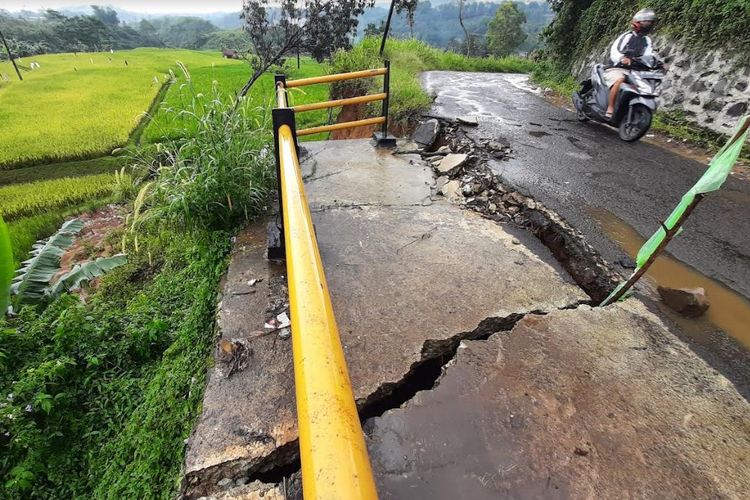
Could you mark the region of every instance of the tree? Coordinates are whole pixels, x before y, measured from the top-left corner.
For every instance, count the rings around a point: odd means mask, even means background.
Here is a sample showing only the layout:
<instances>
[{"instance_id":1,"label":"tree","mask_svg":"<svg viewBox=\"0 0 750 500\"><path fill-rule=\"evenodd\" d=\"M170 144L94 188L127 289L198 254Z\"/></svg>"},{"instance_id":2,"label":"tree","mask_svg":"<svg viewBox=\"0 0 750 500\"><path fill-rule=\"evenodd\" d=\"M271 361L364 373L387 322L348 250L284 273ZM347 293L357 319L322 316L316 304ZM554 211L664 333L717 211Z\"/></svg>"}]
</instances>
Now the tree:
<instances>
[{"instance_id":1,"label":"tree","mask_svg":"<svg viewBox=\"0 0 750 500\"><path fill-rule=\"evenodd\" d=\"M244 28L250 39L251 49L247 59L251 66L252 74L248 81L239 93L239 97L245 96L256 80L273 65L278 63L285 55L302 48L319 61L329 57L339 48L350 48L351 38L356 32L359 16L364 12L365 8L373 5L374 0L281 0L279 7L270 8L270 5L279 3L272 0L244 0L241 17L245 23Z\"/></svg>"},{"instance_id":2,"label":"tree","mask_svg":"<svg viewBox=\"0 0 750 500\"><path fill-rule=\"evenodd\" d=\"M526 15L520 10L515 2L504 2L498 9L494 18L490 21L487 32L488 44L489 49L492 54L498 56L506 56L510 54L525 41L526 35L523 30L523 26L526 22Z\"/></svg>"},{"instance_id":3,"label":"tree","mask_svg":"<svg viewBox=\"0 0 750 500\"><path fill-rule=\"evenodd\" d=\"M119 20L118 15L116 11L110 7L103 7L96 5L90 5L93 11L94 17L98 18L102 23L109 27L115 27L119 25Z\"/></svg>"},{"instance_id":4,"label":"tree","mask_svg":"<svg viewBox=\"0 0 750 500\"><path fill-rule=\"evenodd\" d=\"M369 23L364 30L364 36L367 37L376 36L380 36L384 33L385 29L385 22L381 21L380 25L376 25L375 23Z\"/></svg>"},{"instance_id":5,"label":"tree","mask_svg":"<svg viewBox=\"0 0 750 500\"><path fill-rule=\"evenodd\" d=\"M410 31L410 37L414 39L414 32L415 14L418 2L418 0L396 0L396 12L400 14L406 10L406 16Z\"/></svg>"},{"instance_id":6,"label":"tree","mask_svg":"<svg viewBox=\"0 0 750 500\"><path fill-rule=\"evenodd\" d=\"M463 14L464 0L459 0L459 23L463 31L464 31L466 47L467 52L467 56L471 56L471 39L468 31L464 23Z\"/></svg>"},{"instance_id":7,"label":"tree","mask_svg":"<svg viewBox=\"0 0 750 500\"><path fill-rule=\"evenodd\" d=\"M142 19L137 26L137 30L140 34L142 39L142 43L147 46L162 47L164 44L160 37L156 28L152 23L145 19Z\"/></svg>"}]
</instances>

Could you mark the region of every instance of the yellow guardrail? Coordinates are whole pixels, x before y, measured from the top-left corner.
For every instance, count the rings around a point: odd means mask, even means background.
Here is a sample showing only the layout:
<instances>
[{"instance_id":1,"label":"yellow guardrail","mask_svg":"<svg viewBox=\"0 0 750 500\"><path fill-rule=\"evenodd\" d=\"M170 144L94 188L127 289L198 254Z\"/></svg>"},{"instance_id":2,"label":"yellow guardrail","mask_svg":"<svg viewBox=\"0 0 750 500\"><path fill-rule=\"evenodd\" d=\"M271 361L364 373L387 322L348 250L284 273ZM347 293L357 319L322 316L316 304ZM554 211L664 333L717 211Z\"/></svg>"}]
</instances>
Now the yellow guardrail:
<instances>
[{"instance_id":1,"label":"yellow guardrail","mask_svg":"<svg viewBox=\"0 0 750 500\"><path fill-rule=\"evenodd\" d=\"M313 127L295 131L295 137L311 135L326 132L366 126L381 125L381 131L373 135L378 145L395 146L395 138L388 138L388 121L390 90L390 62L385 60L385 67L375 69L330 75L287 81L284 75L278 75L277 82L277 92L285 93L286 89L355 79L383 76L383 92L374 94L327 101L323 102L299 105L289 108L295 113L373 102L382 101L382 115L378 117Z\"/></svg>"},{"instance_id":2,"label":"yellow guardrail","mask_svg":"<svg viewBox=\"0 0 750 500\"><path fill-rule=\"evenodd\" d=\"M375 94L349 98L328 101L324 102L308 104L293 106L292 108L296 113L343 106L360 104L384 100L389 96L385 93L378 93L380 94Z\"/></svg>"},{"instance_id":3,"label":"yellow guardrail","mask_svg":"<svg viewBox=\"0 0 750 500\"><path fill-rule=\"evenodd\" d=\"M346 73L328 75L288 81L285 86L288 88L292 88L306 86L316 84L329 83L353 79L366 78L374 77L387 74L389 70L387 67L382 68Z\"/></svg>"},{"instance_id":4,"label":"yellow guardrail","mask_svg":"<svg viewBox=\"0 0 750 500\"><path fill-rule=\"evenodd\" d=\"M305 191L299 162L295 135L290 124L281 124L276 131L281 205L286 251L296 395L303 490L306 499L322 499L362 500L377 499L377 493L337 327ZM287 104L283 84L279 84L277 96L279 107L286 108Z\"/></svg>"},{"instance_id":5,"label":"yellow guardrail","mask_svg":"<svg viewBox=\"0 0 750 500\"><path fill-rule=\"evenodd\" d=\"M315 127L300 130L297 132L297 136L303 136L326 132L353 128L357 127L381 124L384 124L386 120L385 117L378 117L353 121Z\"/></svg>"}]
</instances>

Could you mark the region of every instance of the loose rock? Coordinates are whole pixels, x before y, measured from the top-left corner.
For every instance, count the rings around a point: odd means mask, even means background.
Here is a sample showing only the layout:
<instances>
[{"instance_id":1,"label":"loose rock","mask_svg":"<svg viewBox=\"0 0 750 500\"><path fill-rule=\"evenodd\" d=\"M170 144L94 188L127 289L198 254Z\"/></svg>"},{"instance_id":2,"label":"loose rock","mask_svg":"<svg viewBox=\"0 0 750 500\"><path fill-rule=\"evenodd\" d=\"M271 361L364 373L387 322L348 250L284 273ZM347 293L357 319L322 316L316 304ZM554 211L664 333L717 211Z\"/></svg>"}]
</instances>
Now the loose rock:
<instances>
[{"instance_id":1,"label":"loose rock","mask_svg":"<svg viewBox=\"0 0 750 500\"><path fill-rule=\"evenodd\" d=\"M229 478L224 478L218 482L217 485L220 489L225 490L227 490L231 488L234 484L233 480Z\"/></svg>"},{"instance_id":2,"label":"loose rock","mask_svg":"<svg viewBox=\"0 0 750 500\"><path fill-rule=\"evenodd\" d=\"M704 288L682 289L678 289L659 286L657 290L664 303L672 309L681 314L687 317L695 318L700 316L706 312L710 305L706 297Z\"/></svg>"},{"instance_id":3,"label":"loose rock","mask_svg":"<svg viewBox=\"0 0 750 500\"><path fill-rule=\"evenodd\" d=\"M470 126L478 126L478 121L476 117L470 116L459 116L461 117L457 117L457 120L460 124Z\"/></svg>"},{"instance_id":4,"label":"loose rock","mask_svg":"<svg viewBox=\"0 0 750 500\"><path fill-rule=\"evenodd\" d=\"M428 148L432 146L436 141L440 131L440 123L435 119L430 119L419 126L414 133L412 138L416 142Z\"/></svg>"},{"instance_id":5,"label":"loose rock","mask_svg":"<svg viewBox=\"0 0 750 500\"><path fill-rule=\"evenodd\" d=\"M442 174L448 175L452 175L456 173L461 166L467 161L468 156L465 154L450 154L443 158L436 168Z\"/></svg>"},{"instance_id":6,"label":"loose rock","mask_svg":"<svg viewBox=\"0 0 750 500\"><path fill-rule=\"evenodd\" d=\"M463 201L463 196L461 193L461 183L457 180L453 180L446 183L441 189L441 193L447 198L452 201L457 202Z\"/></svg>"}]
</instances>

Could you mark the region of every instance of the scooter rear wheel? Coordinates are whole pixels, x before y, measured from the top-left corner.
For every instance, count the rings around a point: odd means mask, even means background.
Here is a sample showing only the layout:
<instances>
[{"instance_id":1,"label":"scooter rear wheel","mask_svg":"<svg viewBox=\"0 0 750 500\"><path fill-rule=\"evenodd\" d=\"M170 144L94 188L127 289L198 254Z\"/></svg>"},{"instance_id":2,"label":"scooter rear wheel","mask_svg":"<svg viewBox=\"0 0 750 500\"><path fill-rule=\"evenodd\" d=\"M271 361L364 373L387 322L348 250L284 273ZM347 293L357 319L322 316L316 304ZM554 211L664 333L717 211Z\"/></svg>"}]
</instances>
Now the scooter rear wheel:
<instances>
[{"instance_id":1,"label":"scooter rear wheel","mask_svg":"<svg viewBox=\"0 0 750 500\"><path fill-rule=\"evenodd\" d=\"M640 104L636 104L633 108L630 122L626 118L622 120L619 126L619 136L623 141L630 142L636 141L646 134L650 127L652 119L652 113L650 109Z\"/></svg>"}]
</instances>

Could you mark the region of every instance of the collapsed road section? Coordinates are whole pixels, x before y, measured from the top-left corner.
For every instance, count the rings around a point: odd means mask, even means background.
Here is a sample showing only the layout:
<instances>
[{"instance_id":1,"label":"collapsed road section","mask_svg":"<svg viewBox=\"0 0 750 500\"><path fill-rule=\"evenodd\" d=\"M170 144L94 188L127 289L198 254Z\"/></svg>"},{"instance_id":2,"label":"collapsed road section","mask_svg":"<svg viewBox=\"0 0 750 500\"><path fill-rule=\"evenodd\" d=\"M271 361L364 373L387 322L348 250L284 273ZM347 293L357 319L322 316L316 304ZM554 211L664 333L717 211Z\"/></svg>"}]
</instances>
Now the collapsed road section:
<instances>
[{"instance_id":1,"label":"collapsed road section","mask_svg":"<svg viewBox=\"0 0 750 500\"><path fill-rule=\"evenodd\" d=\"M658 474L643 472L653 463L663 472L671 464L695 478L696 492L743 497L749 470L737 450L748 446L748 405L735 389L691 353L637 302L594 311L585 305L591 299L537 237L512 221L463 209L450 201L433 168L418 155L376 151L364 140L304 144L307 151L302 168L322 259L360 416L363 420L379 494L384 498L456 498L469 490L493 499L501 492L568 497L591 493L656 491ZM210 372L202 416L188 444L184 498L294 498L299 496L297 427L289 331L279 322L288 308L283 267L266 261L263 227L251 227L238 237L220 308L216 366ZM700 445L713 454L721 445L730 450L720 463L734 465L735 477L725 482L716 476L723 466L706 471L704 462L695 462L694 474L687 465ZM663 418L668 422L657 429L665 435L652 451L644 440L630 450L623 436L636 435ZM613 469L619 467L645 478L630 488ZM583 490L577 470L585 471L590 490ZM658 388L666 395L644 404ZM535 452L525 463L520 461L525 449ZM545 442L557 452L544 457ZM459 368L472 374L456 378Z\"/></svg>"}]
</instances>

